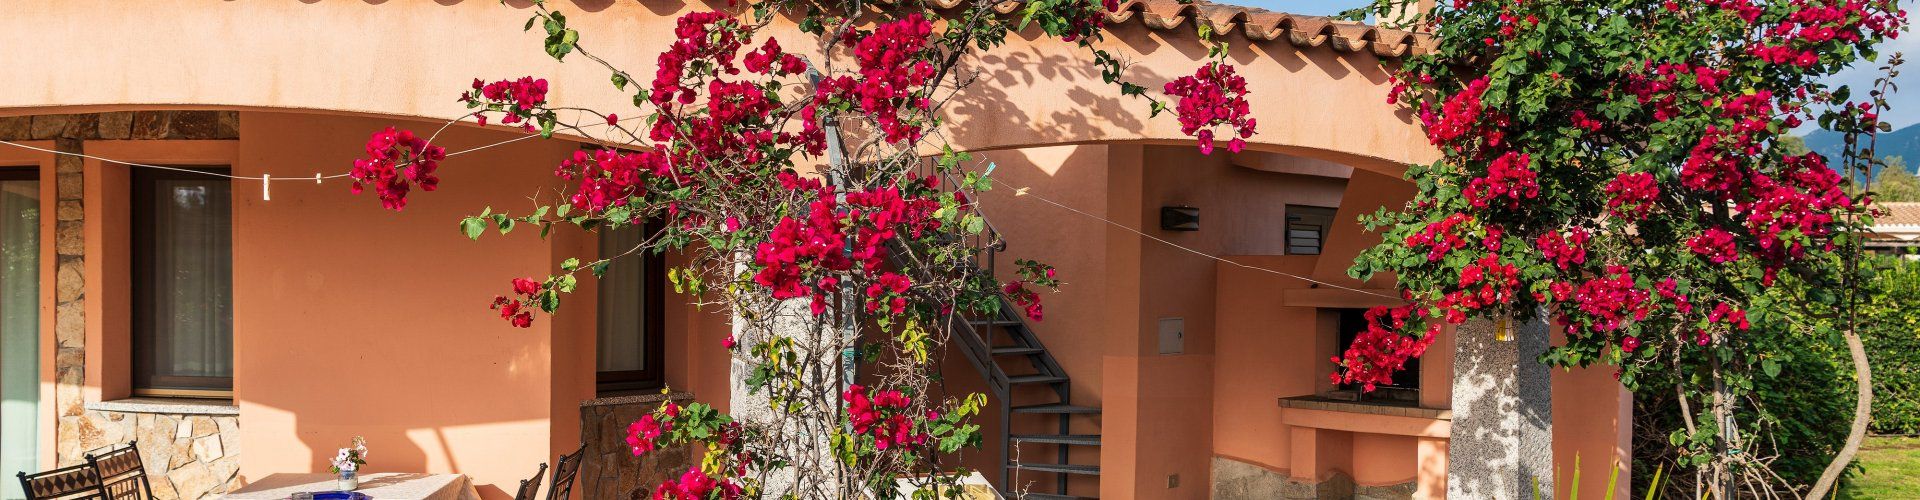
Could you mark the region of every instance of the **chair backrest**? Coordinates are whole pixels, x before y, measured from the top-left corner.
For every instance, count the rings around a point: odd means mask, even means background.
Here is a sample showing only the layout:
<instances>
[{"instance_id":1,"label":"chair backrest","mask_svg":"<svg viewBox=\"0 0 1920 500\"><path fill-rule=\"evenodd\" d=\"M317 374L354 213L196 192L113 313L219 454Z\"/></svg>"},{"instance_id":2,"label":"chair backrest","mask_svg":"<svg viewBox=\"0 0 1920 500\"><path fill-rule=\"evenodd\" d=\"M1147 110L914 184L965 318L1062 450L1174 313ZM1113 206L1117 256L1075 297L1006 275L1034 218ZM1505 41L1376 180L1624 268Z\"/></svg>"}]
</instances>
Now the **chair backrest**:
<instances>
[{"instance_id":1,"label":"chair backrest","mask_svg":"<svg viewBox=\"0 0 1920 500\"><path fill-rule=\"evenodd\" d=\"M547 500L566 500L570 498L571 489L578 472L586 450L584 444L577 451L571 454L560 456L557 461L552 478L552 484L548 490Z\"/></svg>"},{"instance_id":2,"label":"chair backrest","mask_svg":"<svg viewBox=\"0 0 1920 500\"><path fill-rule=\"evenodd\" d=\"M535 475L528 479L520 481L514 500L536 500L536 495L548 466L546 463L540 463Z\"/></svg>"},{"instance_id":3,"label":"chair backrest","mask_svg":"<svg viewBox=\"0 0 1920 500\"><path fill-rule=\"evenodd\" d=\"M106 498L98 471L90 464L84 463L77 465L55 469L30 475L23 472L18 474L27 500L73 500L102 499Z\"/></svg>"},{"instance_id":4,"label":"chair backrest","mask_svg":"<svg viewBox=\"0 0 1920 500\"><path fill-rule=\"evenodd\" d=\"M135 442L115 449L100 455L86 455L86 459L98 473L107 500L149 500L153 499L150 483Z\"/></svg>"}]
</instances>

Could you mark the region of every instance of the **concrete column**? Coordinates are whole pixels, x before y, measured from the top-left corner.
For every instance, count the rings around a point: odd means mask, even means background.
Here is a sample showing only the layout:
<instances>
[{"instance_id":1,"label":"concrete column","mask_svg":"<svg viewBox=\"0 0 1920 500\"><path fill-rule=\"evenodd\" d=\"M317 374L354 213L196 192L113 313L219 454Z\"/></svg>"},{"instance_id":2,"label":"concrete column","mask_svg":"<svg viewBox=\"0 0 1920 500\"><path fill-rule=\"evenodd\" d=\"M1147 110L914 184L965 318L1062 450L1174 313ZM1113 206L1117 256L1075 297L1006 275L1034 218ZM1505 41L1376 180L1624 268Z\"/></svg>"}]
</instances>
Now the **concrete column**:
<instances>
[{"instance_id":1,"label":"concrete column","mask_svg":"<svg viewBox=\"0 0 1920 500\"><path fill-rule=\"evenodd\" d=\"M1416 489L1412 499L1417 500L1442 500L1447 498L1446 477L1448 468L1448 438L1422 436L1416 439Z\"/></svg>"},{"instance_id":2,"label":"concrete column","mask_svg":"<svg viewBox=\"0 0 1920 500\"><path fill-rule=\"evenodd\" d=\"M1281 498L1289 500L1323 500L1355 497L1355 486L1352 476L1342 471L1352 469L1353 432L1295 426L1291 428L1291 477L1281 493Z\"/></svg>"},{"instance_id":3,"label":"concrete column","mask_svg":"<svg viewBox=\"0 0 1920 500\"><path fill-rule=\"evenodd\" d=\"M1506 321L1473 320L1455 329L1451 440L1447 446L1448 468L1446 485L1449 498L1472 498L1502 500L1528 500L1553 497L1552 454L1552 419L1549 368L1536 360L1550 346L1549 328L1544 318L1522 323Z\"/></svg>"}]
</instances>

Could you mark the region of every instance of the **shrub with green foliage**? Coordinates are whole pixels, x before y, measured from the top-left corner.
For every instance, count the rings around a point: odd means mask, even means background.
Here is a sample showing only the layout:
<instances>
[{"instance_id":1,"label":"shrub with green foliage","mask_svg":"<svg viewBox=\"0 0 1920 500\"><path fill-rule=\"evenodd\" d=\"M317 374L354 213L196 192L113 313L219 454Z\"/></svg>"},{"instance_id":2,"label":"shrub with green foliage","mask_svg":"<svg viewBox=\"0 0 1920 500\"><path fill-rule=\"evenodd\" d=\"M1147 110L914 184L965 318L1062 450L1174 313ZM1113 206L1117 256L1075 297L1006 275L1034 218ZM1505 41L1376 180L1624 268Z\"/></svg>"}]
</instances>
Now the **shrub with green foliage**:
<instances>
[{"instance_id":1,"label":"shrub with green foliage","mask_svg":"<svg viewBox=\"0 0 1920 500\"><path fill-rule=\"evenodd\" d=\"M1736 405L1735 420L1742 434L1762 441L1746 447L1789 484L1810 484L1847 437L1847 415L1852 413L1853 372L1846 352L1830 337L1845 317L1798 318L1773 324L1788 327L1757 329L1751 339L1757 351L1769 353L1746 404ZM1863 266L1877 271L1862 289L1867 298L1859 310L1874 383L1871 432L1878 434L1920 434L1920 261L1897 256L1868 257ZM1635 393L1634 479L1636 491L1644 491L1657 468L1671 473L1686 462L1684 434L1666 432L1683 426L1674 387L1682 381L1674 376L1643 379L1641 389ZM1664 476L1662 491L1678 497L1690 496L1698 477L1684 473ZM1786 284L1776 291L1790 297L1799 284ZM1686 378L1699 378L1697 374L1680 374Z\"/></svg>"},{"instance_id":2,"label":"shrub with green foliage","mask_svg":"<svg viewBox=\"0 0 1920 500\"><path fill-rule=\"evenodd\" d=\"M1812 484L1845 440L1853 407L1852 369L1845 350L1835 341L1794 328L1756 328L1749 340L1755 350L1774 355L1763 362L1762 373L1756 374L1747 400L1734 407L1734 420L1742 435L1758 441L1742 447L1790 485ZM1700 456L1687 452L1687 433L1673 431L1684 428L1682 409L1675 396L1680 383L1705 383L1705 373L1694 372L1647 378L1634 394L1633 478L1635 491L1646 491L1657 469L1665 471L1661 487L1667 498L1692 498L1701 469L1689 466ZM1784 494L1778 481L1768 486Z\"/></svg>"},{"instance_id":3,"label":"shrub with green foliage","mask_svg":"<svg viewBox=\"0 0 1920 500\"><path fill-rule=\"evenodd\" d=\"M1897 257L1883 257L1872 262L1879 271L1868 287L1869 299L1863 306L1864 339L1873 371L1874 399L1871 431L1878 434L1920 434L1920 261Z\"/></svg>"}]
</instances>

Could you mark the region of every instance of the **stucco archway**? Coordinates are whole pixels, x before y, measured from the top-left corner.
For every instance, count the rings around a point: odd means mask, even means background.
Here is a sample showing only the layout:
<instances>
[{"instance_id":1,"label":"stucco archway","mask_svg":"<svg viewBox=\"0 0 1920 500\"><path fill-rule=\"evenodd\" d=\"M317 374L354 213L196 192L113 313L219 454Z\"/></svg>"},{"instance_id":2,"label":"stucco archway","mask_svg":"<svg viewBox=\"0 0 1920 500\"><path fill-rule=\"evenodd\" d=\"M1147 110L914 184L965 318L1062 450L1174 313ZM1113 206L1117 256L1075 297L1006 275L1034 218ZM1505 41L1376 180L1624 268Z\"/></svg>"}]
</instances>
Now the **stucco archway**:
<instances>
[{"instance_id":1,"label":"stucco archway","mask_svg":"<svg viewBox=\"0 0 1920 500\"><path fill-rule=\"evenodd\" d=\"M301 109L353 114L447 118L466 111L454 99L471 79L538 75L556 82L549 99L563 105L615 110L630 109L630 98L608 84L602 68L586 62L558 63L539 50L541 33L518 31L528 10L484 1L246 3L173 0L141 10L118 9L103 1L29 2L0 20L0 45L59 49L0 52L8 93L0 94L0 115L138 105L177 108ZM1116 18L1105 47L1130 62L1127 78L1153 88L1198 66L1207 52L1191 31L1197 18L1212 18L1234 48L1228 56L1248 79L1263 146L1372 169L1428 160L1435 156L1411 118L1384 99L1390 71L1378 54L1396 43L1411 44L1405 33L1225 6L1168 6L1131 3ZM1027 33L1004 48L968 62L982 80L952 105L947 133L959 147L983 149L1101 141L1184 141L1171 116L1150 117L1144 100L1119 98L1117 89L1102 82L1075 46ZM639 74L650 74L654 54L671 42L674 17L691 10L721 8L724 4L649 0L637 2L583 1L560 5L596 53ZM72 33L112 34L52 46ZM796 39L806 36L781 23L773 36Z\"/></svg>"}]
</instances>

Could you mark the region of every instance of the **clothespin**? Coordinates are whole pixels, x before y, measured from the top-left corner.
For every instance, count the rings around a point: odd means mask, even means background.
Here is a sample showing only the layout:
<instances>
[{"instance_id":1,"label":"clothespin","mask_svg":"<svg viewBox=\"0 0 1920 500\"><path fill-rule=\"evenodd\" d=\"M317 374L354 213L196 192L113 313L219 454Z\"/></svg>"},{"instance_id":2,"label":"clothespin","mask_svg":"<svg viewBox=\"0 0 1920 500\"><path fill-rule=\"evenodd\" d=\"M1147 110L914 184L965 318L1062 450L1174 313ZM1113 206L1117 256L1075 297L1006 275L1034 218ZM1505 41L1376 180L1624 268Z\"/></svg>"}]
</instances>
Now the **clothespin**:
<instances>
[{"instance_id":1,"label":"clothespin","mask_svg":"<svg viewBox=\"0 0 1920 500\"><path fill-rule=\"evenodd\" d=\"M271 192L270 188L271 184L271 174L263 174L262 180L263 192L263 201L271 201Z\"/></svg>"},{"instance_id":2,"label":"clothespin","mask_svg":"<svg viewBox=\"0 0 1920 500\"><path fill-rule=\"evenodd\" d=\"M322 177L320 173L316 172L314 175L314 180L317 185L322 183Z\"/></svg>"}]
</instances>

